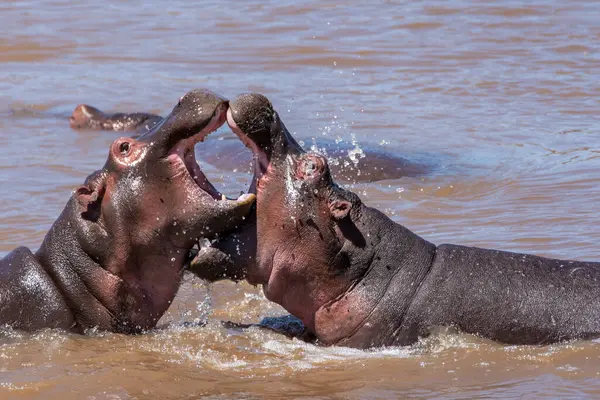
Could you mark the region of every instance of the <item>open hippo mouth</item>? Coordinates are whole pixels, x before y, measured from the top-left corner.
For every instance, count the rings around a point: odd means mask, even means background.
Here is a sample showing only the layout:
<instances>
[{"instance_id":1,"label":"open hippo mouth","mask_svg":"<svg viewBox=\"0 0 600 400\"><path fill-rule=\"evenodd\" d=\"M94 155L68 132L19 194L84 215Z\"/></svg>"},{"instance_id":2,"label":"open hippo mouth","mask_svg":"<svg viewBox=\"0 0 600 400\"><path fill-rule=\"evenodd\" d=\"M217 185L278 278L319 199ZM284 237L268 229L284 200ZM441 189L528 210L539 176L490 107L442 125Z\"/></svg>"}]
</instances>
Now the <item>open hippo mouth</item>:
<instances>
[{"instance_id":1,"label":"open hippo mouth","mask_svg":"<svg viewBox=\"0 0 600 400\"><path fill-rule=\"evenodd\" d=\"M256 193L257 185L260 180L267 171L269 164L269 158L265 150L250 138L238 125L233 118L232 110L230 107L226 113L226 117L227 123L233 133L235 133L243 144L247 147L251 149L253 156L253 161L254 175L248 191L250 193Z\"/></svg>"},{"instance_id":2,"label":"open hippo mouth","mask_svg":"<svg viewBox=\"0 0 600 400\"><path fill-rule=\"evenodd\" d=\"M214 187L202 170L196 157L195 150L196 143L204 142L206 137L220 128L227 120L229 106L228 102L223 102L216 107L208 123L196 133L178 140L172 148L168 151L166 159L171 164L173 177L181 177L189 186L197 199L201 198L203 202L208 201L213 202L215 209L224 210L234 207L234 203L240 208L245 204L250 205L254 203L255 196L253 192L243 193L236 199L228 198ZM217 240L217 236L210 238L203 235L197 237L194 245L185 256L184 266L188 264L202 247L209 245L212 241ZM229 218L225 213L222 218Z\"/></svg>"},{"instance_id":3,"label":"open hippo mouth","mask_svg":"<svg viewBox=\"0 0 600 400\"><path fill-rule=\"evenodd\" d=\"M197 161L195 154L195 145L200 142L203 142L206 137L211 133L219 129L225 123L228 107L228 103L222 103L216 109L209 123L199 132L190 137L181 140L169 151L167 159L171 162L178 171L177 174L186 173L196 184L201 190L208 194L215 200L226 200L226 197L222 194L212 185L203 172Z\"/></svg>"},{"instance_id":4,"label":"open hippo mouth","mask_svg":"<svg viewBox=\"0 0 600 400\"><path fill-rule=\"evenodd\" d=\"M295 141L278 116L269 100L265 96L255 93L249 93L238 96L229 106L227 113L227 122L230 128L247 147L252 150L254 161L254 177L249 192L254 193L261 190L262 184L269 180L269 172L282 166L282 162L289 155L297 156L305 153L301 146ZM276 162L278 167L273 166Z\"/></svg>"},{"instance_id":5,"label":"open hippo mouth","mask_svg":"<svg viewBox=\"0 0 600 400\"><path fill-rule=\"evenodd\" d=\"M167 159L172 163L176 171L176 175L181 174L186 174L199 188L213 199L217 201L221 201L230 200L225 195L218 191L208 179L202 170L196 158L195 151L195 144L203 142L208 135L217 130L226 122L228 113L228 103L222 103L216 109L209 123L197 133L187 138L181 140L169 151ZM248 193L240 195L236 201L243 201L250 197L250 193L254 193L252 186Z\"/></svg>"}]
</instances>

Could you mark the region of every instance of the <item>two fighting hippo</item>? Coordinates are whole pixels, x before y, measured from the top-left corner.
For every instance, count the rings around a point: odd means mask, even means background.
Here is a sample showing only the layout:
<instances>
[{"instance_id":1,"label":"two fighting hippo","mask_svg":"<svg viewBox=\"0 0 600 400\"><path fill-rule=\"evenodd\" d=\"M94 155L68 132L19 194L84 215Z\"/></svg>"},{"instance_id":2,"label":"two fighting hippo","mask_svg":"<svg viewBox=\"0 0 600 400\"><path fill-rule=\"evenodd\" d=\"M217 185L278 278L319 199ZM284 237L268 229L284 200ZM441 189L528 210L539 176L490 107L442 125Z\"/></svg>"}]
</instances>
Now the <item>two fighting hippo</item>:
<instances>
[{"instance_id":1,"label":"two fighting hippo","mask_svg":"<svg viewBox=\"0 0 600 400\"><path fill-rule=\"evenodd\" d=\"M106 115L88 106L79 106L70 122L73 126L114 129L126 126L142 134L136 139L119 139L112 144L106 167L90 176L85 185L77 189L35 256L26 249L17 249L1 261L0 320L25 330L49 326L80 330L93 326L116 331L135 332L152 327L175 295L184 265L198 237L213 239L209 247L201 247L189 269L206 280L233 279L263 285L265 295L300 319L321 344L364 348L376 346L410 344L437 327L447 326L509 344L541 344L600 336L600 264L557 260L528 255L453 245L435 246L362 202L357 195L336 185L324 156L305 152L290 134L269 101L259 94L242 95L230 104L210 92L198 91L185 95L166 119L148 114ZM232 130L254 153L254 177L250 193L237 200L223 199L202 174L194 159L193 145L226 121Z\"/></svg>"}]
</instances>

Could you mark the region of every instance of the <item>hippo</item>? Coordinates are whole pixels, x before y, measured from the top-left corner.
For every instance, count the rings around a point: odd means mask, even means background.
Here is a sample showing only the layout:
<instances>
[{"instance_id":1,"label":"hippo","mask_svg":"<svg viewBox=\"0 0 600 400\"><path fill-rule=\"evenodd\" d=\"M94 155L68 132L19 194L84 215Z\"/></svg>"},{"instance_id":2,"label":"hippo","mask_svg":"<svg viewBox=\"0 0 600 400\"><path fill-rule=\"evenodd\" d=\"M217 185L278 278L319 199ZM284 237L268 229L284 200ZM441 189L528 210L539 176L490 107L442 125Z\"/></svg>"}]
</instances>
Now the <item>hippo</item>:
<instances>
[{"instance_id":1,"label":"hippo","mask_svg":"<svg viewBox=\"0 0 600 400\"><path fill-rule=\"evenodd\" d=\"M255 170L256 214L240 229L201 249L189 268L197 275L210 281L222 279L245 280L252 284L262 284L266 298L275 302L300 319L320 344L365 348L410 344L440 328L446 327L507 344L547 344L576 339L600 337L600 263L552 259L539 256L450 244L434 245L391 219L383 213L363 203L358 195L337 185L334 181L326 157L303 150L294 139L267 98L258 94L245 94L229 105L228 125L255 154Z\"/></svg>"},{"instance_id":2,"label":"hippo","mask_svg":"<svg viewBox=\"0 0 600 400\"><path fill-rule=\"evenodd\" d=\"M88 176L84 184L74 190L63 211L48 232L36 254L24 246L15 249L0 261L0 323L25 332L54 327L82 334L92 329L124 333L137 333L153 328L169 306L177 292L190 249L202 238L211 239L234 229L240 225L253 207L255 195L246 194L234 201L221 195L206 178L195 160L194 145L225 123L228 100L207 90L194 90L184 95L169 115L136 139L128 137L119 138L110 145L108 158L103 168Z\"/></svg>"},{"instance_id":3,"label":"hippo","mask_svg":"<svg viewBox=\"0 0 600 400\"><path fill-rule=\"evenodd\" d=\"M320 152L327 155L333 162L329 165L336 181L347 183L356 183L371 182L389 179L397 179L403 177L417 177L432 173L435 169L434 165L418 159L407 159L384 149L366 145L360 148L354 143L335 141L320 137L314 141L313 146ZM130 131L141 133L149 129L162 119L159 115L142 112L124 113L126 112L106 113L93 106L85 104L79 104L68 119L72 129L81 130ZM206 144L207 149L204 161L222 170L251 172L252 158L238 140L214 140Z\"/></svg>"},{"instance_id":4,"label":"hippo","mask_svg":"<svg viewBox=\"0 0 600 400\"><path fill-rule=\"evenodd\" d=\"M75 109L69 119L69 125L74 129L106 130L111 131L141 131L150 129L164 118L155 114L139 112L131 113L121 113L107 114L103 112L95 107L85 104L80 104Z\"/></svg>"}]
</instances>

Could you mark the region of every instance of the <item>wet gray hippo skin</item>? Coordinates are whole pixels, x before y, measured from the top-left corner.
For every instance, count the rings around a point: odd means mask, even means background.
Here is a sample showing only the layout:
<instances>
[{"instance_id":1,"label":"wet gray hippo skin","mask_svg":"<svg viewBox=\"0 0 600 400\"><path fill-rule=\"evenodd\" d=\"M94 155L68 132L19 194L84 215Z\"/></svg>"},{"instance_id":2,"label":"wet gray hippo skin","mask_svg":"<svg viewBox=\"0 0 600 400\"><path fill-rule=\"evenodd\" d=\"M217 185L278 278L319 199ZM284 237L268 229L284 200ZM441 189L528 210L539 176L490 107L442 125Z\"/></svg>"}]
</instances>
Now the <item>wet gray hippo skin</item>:
<instances>
[{"instance_id":1,"label":"wet gray hippo skin","mask_svg":"<svg viewBox=\"0 0 600 400\"><path fill-rule=\"evenodd\" d=\"M326 153L330 160L338 161L330 164L332 175L336 181L353 183L378 181L388 179L396 179L407 176L414 177L428 174L432 172L434 167L423 162L404 158L382 149L362 146L361 153L353 154L357 146L344 142L339 143L325 138L318 138L315 144L320 150ZM74 129L107 130L112 131L134 131L140 133L149 129L161 120L161 116L139 112L107 114L90 105L80 104L75 109L69 120L70 126ZM204 145L205 153L203 160L217 167L222 170L251 172L252 156L237 140L213 140Z\"/></svg>"},{"instance_id":2,"label":"wet gray hippo skin","mask_svg":"<svg viewBox=\"0 0 600 400\"><path fill-rule=\"evenodd\" d=\"M252 94L242 96L229 106L228 121L232 129L255 153L257 206L256 222L201 251L191 267L195 274L210 280L227 279L244 279L253 284L262 284L267 298L281 305L301 320L322 344L365 348L388 345L406 345L428 335L436 327L452 326L464 332L510 344L545 344L573 339L600 337L600 263L558 260L523 254L446 244L437 246L423 239L403 226L394 222L381 212L362 203L357 195L338 186L333 182L326 158L319 155L306 153L293 139L265 96Z\"/></svg>"},{"instance_id":3,"label":"wet gray hippo skin","mask_svg":"<svg viewBox=\"0 0 600 400\"><path fill-rule=\"evenodd\" d=\"M40 248L35 254L25 247L17 248L0 261L0 325L9 325L17 329L31 331L43 328L61 328L81 333L89 328L128 333L136 333L153 327L169 306L178 289L184 264L189 256L189 251L200 237L210 238L233 229L241 223L252 207L255 195L241 196L239 200L225 200L207 180L195 160L194 145L225 122L228 101L206 90L195 90L182 97L171 113L151 130L135 139L126 137L115 140L110 147L107 161L103 168L90 175L82 186L75 189L66 206L47 234Z\"/></svg>"}]
</instances>

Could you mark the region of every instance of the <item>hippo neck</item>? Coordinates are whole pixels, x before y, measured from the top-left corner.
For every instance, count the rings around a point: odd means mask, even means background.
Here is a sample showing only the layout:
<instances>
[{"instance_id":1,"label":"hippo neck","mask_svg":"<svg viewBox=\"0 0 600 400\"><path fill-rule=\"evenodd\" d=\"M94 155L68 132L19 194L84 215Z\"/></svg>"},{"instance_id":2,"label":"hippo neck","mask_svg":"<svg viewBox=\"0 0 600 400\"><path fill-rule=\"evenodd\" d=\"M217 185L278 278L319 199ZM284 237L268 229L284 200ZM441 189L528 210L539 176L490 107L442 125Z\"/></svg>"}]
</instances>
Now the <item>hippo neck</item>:
<instances>
[{"instance_id":1,"label":"hippo neck","mask_svg":"<svg viewBox=\"0 0 600 400\"><path fill-rule=\"evenodd\" d=\"M105 281L104 290L112 290L114 286L121 283L104 278L107 271L101 271L101 267L87 254L83 250L70 226L65 221L65 215L69 212L66 208L57 221L53 224L36 254L37 258L62 294L72 312L77 323L76 330L82 333L86 329L96 326L102 330L112 330L117 321L107 302L100 288Z\"/></svg>"},{"instance_id":2,"label":"hippo neck","mask_svg":"<svg viewBox=\"0 0 600 400\"><path fill-rule=\"evenodd\" d=\"M329 303L318 309L315 315L315 334L320 342L327 344L337 344L355 347L364 347L377 346L379 336L385 337L390 334L401 324L403 316L408 309L417 290L429 271L436 250L435 246L389 218L379 211L361 204L359 211L352 213L352 222L365 240L363 247L345 244L342 249L348 260L348 267L346 274L350 281L348 289Z\"/></svg>"},{"instance_id":3,"label":"hippo neck","mask_svg":"<svg viewBox=\"0 0 600 400\"><path fill-rule=\"evenodd\" d=\"M164 311L152 312L155 308L151 298L145 295L143 289L127 283L127 280L108 271L102 264L105 260L97 260L85 251L86 246L80 237L83 233L77 228L81 221L76 209L75 203L72 198L59 217L48 232L36 256L43 267L53 280L63 295L77 322L76 330L82 332L89 328L130 333L153 327ZM96 239L96 245L106 247L102 250L111 253L110 240L106 241ZM107 259L115 256L108 254Z\"/></svg>"}]
</instances>

